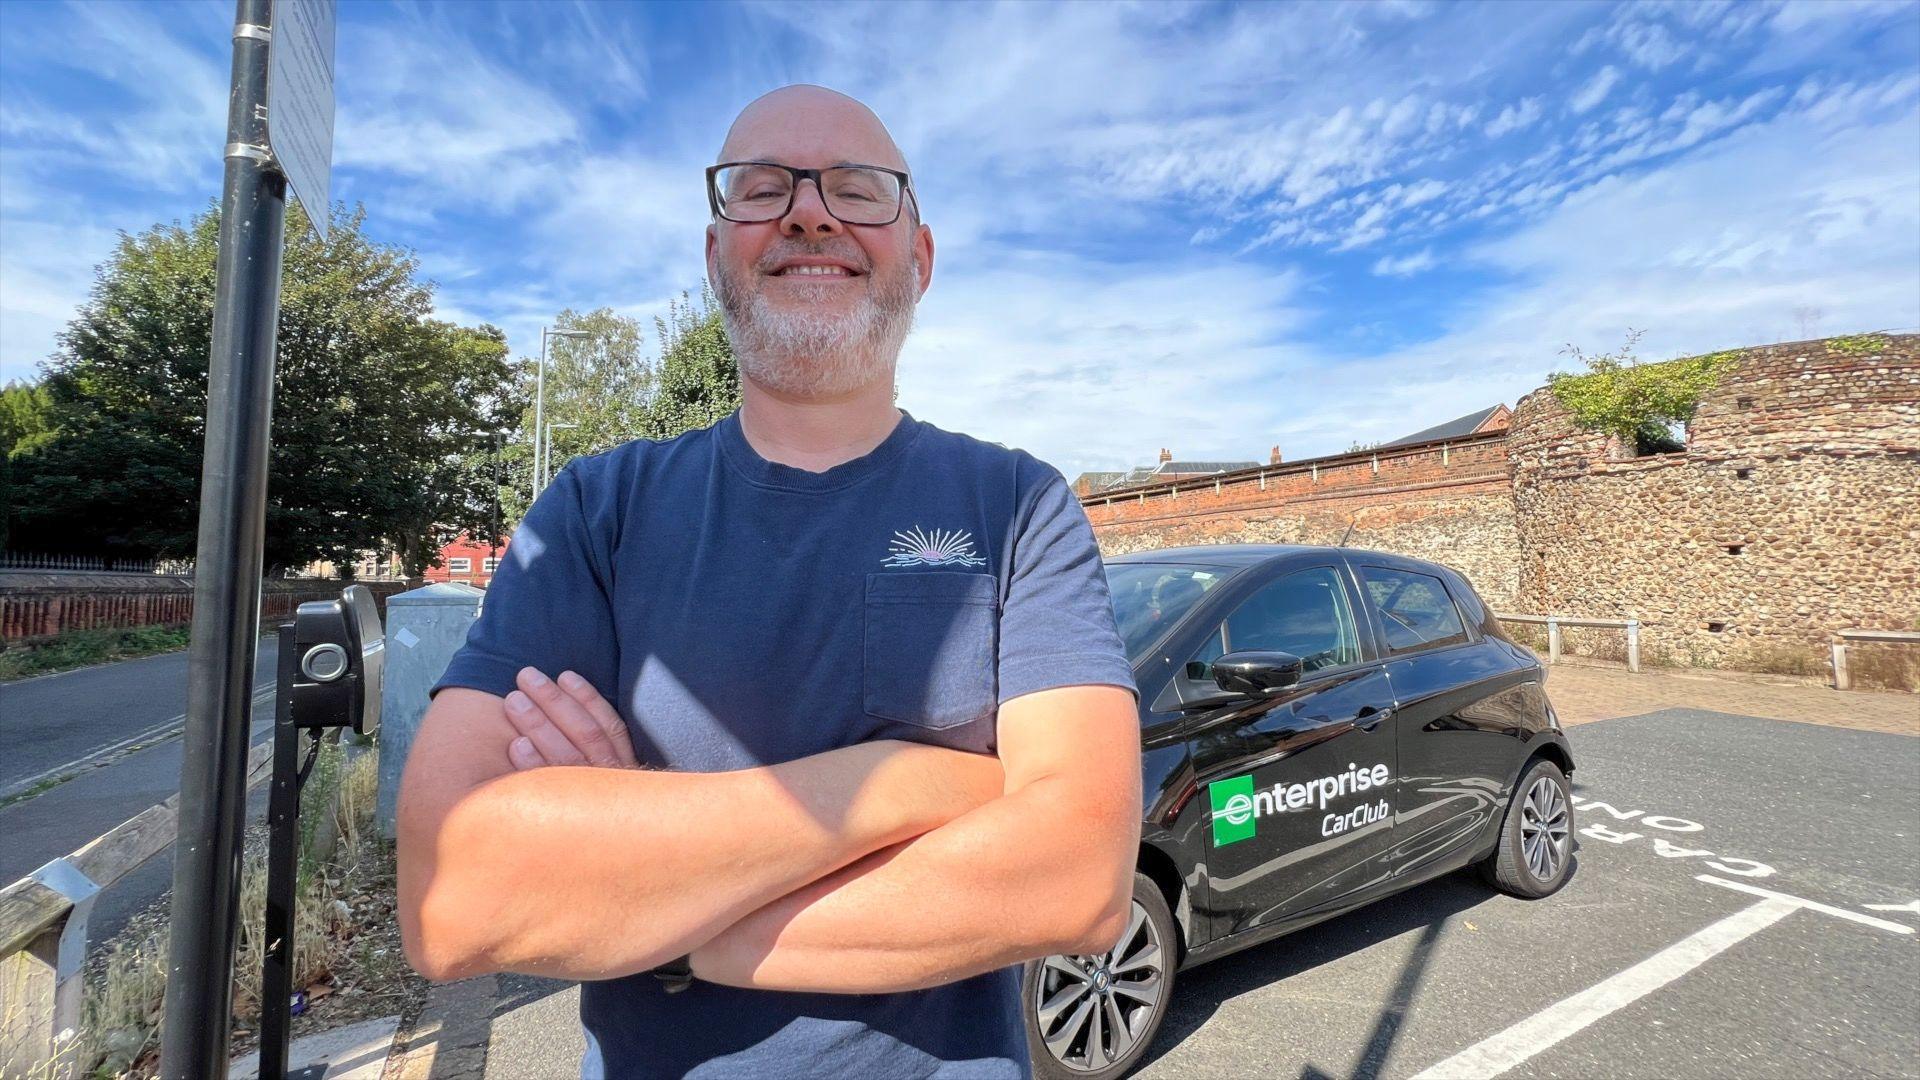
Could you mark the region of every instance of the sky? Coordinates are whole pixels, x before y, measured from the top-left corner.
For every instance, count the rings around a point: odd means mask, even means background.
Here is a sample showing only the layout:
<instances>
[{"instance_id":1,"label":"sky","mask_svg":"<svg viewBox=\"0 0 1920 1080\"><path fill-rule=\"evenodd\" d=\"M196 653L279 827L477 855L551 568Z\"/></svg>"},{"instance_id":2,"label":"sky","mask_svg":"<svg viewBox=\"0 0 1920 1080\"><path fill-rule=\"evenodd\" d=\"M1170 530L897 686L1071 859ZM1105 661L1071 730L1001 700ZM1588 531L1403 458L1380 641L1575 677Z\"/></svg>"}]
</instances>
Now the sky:
<instances>
[{"instance_id":1,"label":"sky","mask_svg":"<svg viewBox=\"0 0 1920 1080\"><path fill-rule=\"evenodd\" d=\"M857 4L343 3L339 10L333 199L365 206L369 235L416 250L444 318L503 327L517 355L537 353L540 327L561 310L606 307L648 319L703 277L703 174L738 108L777 85L813 81L857 96L879 112L904 150L936 242L934 281L900 361L900 404L922 420L1031 451L1067 474L1154 462L1162 446L1189 460L1293 460L1399 436L1527 393L1573 362L1563 349L1608 352L1636 328L1647 359L1845 333L1920 327L1920 4L1901 2L1441 4L1412 0L1338 4ZM0 381L35 376L117 238L199 213L219 194L232 3L7 3L0 5Z\"/></svg>"}]
</instances>

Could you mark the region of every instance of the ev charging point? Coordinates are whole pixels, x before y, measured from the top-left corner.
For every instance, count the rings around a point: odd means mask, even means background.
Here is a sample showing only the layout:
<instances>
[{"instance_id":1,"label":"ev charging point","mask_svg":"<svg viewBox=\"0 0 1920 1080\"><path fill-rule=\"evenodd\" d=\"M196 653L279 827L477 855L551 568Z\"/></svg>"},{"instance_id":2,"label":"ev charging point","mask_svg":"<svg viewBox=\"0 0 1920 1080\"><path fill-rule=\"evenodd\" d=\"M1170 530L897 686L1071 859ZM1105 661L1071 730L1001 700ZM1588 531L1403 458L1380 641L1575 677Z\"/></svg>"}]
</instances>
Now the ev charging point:
<instances>
[{"instance_id":1,"label":"ev charging point","mask_svg":"<svg viewBox=\"0 0 1920 1080\"><path fill-rule=\"evenodd\" d=\"M391 840L396 836L397 795L408 754L429 703L428 693L464 642L480 611L485 591L462 583L451 582L434 584L392 596L386 602L388 651L382 690L378 796L376 814L383 837Z\"/></svg>"}]
</instances>

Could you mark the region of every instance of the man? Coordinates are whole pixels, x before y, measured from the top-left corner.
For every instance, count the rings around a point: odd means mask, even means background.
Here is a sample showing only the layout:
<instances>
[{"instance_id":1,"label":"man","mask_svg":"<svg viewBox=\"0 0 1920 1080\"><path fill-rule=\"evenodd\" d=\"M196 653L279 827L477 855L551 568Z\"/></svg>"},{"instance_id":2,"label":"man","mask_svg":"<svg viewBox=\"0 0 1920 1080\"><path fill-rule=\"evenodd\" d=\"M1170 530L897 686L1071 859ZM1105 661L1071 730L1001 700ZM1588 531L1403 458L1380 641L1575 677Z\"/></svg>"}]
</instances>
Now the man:
<instances>
[{"instance_id":1,"label":"man","mask_svg":"<svg viewBox=\"0 0 1920 1080\"><path fill-rule=\"evenodd\" d=\"M581 980L587 1076L1024 1076L1029 1069L1017 994L1021 960L1111 949L1127 917L1141 806L1134 691L1089 525L1059 473L1032 458L918 422L892 406L894 363L932 272L934 249L900 151L867 107L823 88L796 85L755 100L734 122L709 181L708 264L742 373L743 407L718 425L661 443L635 441L566 468L518 528L479 621L438 685L403 779L399 827L401 921L410 962L434 980L511 970Z\"/></svg>"}]
</instances>

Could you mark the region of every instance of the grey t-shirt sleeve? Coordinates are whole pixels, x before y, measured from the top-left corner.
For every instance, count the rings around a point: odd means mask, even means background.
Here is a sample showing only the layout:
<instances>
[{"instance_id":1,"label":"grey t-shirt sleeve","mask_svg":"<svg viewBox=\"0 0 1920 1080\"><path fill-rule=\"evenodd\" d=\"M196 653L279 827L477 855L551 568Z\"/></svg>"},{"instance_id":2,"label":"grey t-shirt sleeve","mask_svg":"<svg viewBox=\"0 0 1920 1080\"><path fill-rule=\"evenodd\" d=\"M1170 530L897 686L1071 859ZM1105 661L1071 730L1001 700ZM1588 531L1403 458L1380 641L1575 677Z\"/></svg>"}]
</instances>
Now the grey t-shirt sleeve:
<instances>
[{"instance_id":1,"label":"grey t-shirt sleeve","mask_svg":"<svg viewBox=\"0 0 1920 1080\"><path fill-rule=\"evenodd\" d=\"M604 534L591 530L578 463L563 470L542 494L514 532L483 601L481 615L431 692L450 686L472 688L503 697L514 688L517 671L529 665L552 677L567 669L582 675L610 700L616 700L617 652L607 584Z\"/></svg>"},{"instance_id":2,"label":"grey t-shirt sleeve","mask_svg":"<svg viewBox=\"0 0 1920 1080\"><path fill-rule=\"evenodd\" d=\"M1060 474L1048 468L1048 478L1040 484L1023 519L1017 521L1007 593L1000 617L998 656L998 699L1001 703L1035 691L1070 685L1113 685L1138 693L1117 629L1100 553L1083 509Z\"/></svg>"}]
</instances>

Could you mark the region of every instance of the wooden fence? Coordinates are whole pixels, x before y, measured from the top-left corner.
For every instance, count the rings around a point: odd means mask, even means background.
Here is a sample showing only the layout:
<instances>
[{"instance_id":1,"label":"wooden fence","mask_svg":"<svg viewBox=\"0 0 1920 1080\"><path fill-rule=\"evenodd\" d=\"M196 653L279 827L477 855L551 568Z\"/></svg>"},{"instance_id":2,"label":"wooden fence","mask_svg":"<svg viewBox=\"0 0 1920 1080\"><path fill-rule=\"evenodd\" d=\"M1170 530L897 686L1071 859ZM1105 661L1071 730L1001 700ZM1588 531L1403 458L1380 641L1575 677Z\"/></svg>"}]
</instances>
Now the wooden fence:
<instances>
[{"instance_id":1,"label":"wooden fence","mask_svg":"<svg viewBox=\"0 0 1920 1080\"><path fill-rule=\"evenodd\" d=\"M88 919L95 896L175 841L178 825L178 795L153 806L64 857L49 862L29 876L0 889L0 1075L58 1079L75 1071L82 1018L83 967L88 947ZM272 741L254 746L248 756L246 786L250 789L271 774Z\"/></svg>"}]
</instances>

